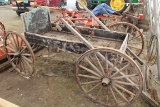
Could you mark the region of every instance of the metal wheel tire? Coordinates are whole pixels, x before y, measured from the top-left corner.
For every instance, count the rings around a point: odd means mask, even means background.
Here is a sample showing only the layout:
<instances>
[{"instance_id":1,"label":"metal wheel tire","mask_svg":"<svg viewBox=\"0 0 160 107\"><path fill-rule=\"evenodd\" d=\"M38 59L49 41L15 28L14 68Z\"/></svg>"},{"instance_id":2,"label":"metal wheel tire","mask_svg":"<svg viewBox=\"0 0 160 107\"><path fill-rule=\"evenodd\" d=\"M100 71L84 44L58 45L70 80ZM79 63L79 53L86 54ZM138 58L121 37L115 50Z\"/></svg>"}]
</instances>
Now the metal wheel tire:
<instances>
[{"instance_id":1,"label":"metal wheel tire","mask_svg":"<svg viewBox=\"0 0 160 107\"><path fill-rule=\"evenodd\" d=\"M0 38L4 38L6 34L4 25L0 22Z\"/></svg>"},{"instance_id":2,"label":"metal wheel tire","mask_svg":"<svg viewBox=\"0 0 160 107\"><path fill-rule=\"evenodd\" d=\"M25 38L18 34L18 33L10 31L11 32L8 32L4 40L4 46L7 57L10 62L15 70L20 73L23 77L31 77L34 72L35 68L35 57L31 47Z\"/></svg>"},{"instance_id":3,"label":"metal wheel tire","mask_svg":"<svg viewBox=\"0 0 160 107\"><path fill-rule=\"evenodd\" d=\"M128 47L132 52L138 56L140 56L143 51L144 47L144 38L142 33L139 28L138 28L134 25L130 23L124 22L115 22L117 23L112 23L106 26L112 31L115 31L120 32L129 33L129 37L127 47L128 45Z\"/></svg>"},{"instance_id":4,"label":"metal wheel tire","mask_svg":"<svg viewBox=\"0 0 160 107\"><path fill-rule=\"evenodd\" d=\"M77 82L80 87L85 94L92 100L95 102L99 103L102 105L109 107L123 107L129 105L139 97L142 91L143 83L143 79L140 68L138 66L132 59L125 54L117 50L109 48L96 48L98 49L93 49L86 52L79 58L76 64L76 76Z\"/></svg>"}]
</instances>

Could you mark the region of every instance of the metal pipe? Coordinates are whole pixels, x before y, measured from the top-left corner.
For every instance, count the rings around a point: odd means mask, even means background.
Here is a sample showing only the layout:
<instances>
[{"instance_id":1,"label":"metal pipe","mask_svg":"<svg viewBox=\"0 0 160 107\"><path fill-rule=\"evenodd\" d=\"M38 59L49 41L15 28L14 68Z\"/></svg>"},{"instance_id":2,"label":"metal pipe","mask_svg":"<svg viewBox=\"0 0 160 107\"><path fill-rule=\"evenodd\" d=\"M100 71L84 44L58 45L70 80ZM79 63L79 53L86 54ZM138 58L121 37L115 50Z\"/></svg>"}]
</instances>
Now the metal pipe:
<instances>
[{"instance_id":1,"label":"metal pipe","mask_svg":"<svg viewBox=\"0 0 160 107\"><path fill-rule=\"evenodd\" d=\"M105 25L92 13L80 0L76 0L88 13L101 25L105 30L110 31L106 26L107 25Z\"/></svg>"},{"instance_id":2,"label":"metal pipe","mask_svg":"<svg viewBox=\"0 0 160 107\"><path fill-rule=\"evenodd\" d=\"M156 34L158 40L157 47L158 50L156 51L158 51L157 60L158 74L158 79L160 82L160 41L159 43L160 39L160 33L159 28L160 30L159 21L160 23L158 16L159 18L158 14L159 16L158 7L158 0L153 0L154 11L155 13L154 14L155 18L155 22Z\"/></svg>"}]
</instances>

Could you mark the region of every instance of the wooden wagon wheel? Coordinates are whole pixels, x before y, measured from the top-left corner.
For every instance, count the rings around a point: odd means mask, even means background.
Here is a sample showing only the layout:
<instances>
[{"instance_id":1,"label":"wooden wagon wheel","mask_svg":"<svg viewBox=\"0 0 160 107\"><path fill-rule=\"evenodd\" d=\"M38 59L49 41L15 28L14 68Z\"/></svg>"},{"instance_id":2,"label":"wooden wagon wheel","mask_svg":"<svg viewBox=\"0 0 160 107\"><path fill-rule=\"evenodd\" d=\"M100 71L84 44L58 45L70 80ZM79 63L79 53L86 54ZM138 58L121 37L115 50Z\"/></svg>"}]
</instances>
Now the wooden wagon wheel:
<instances>
[{"instance_id":1,"label":"wooden wagon wheel","mask_svg":"<svg viewBox=\"0 0 160 107\"><path fill-rule=\"evenodd\" d=\"M0 22L0 38L4 38L6 33L5 30L5 29L4 25Z\"/></svg>"},{"instance_id":2,"label":"wooden wagon wheel","mask_svg":"<svg viewBox=\"0 0 160 107\"><path fill-rule=\"evenodd\" d=\"M115 22L117 23L112 23L108 25L107 25L111 31L115 31L120 32L129 33L129 36L128 45L127 45L130 50L138 56L141 54L144 48L144 40L143 35L140 30L139 28L138 28L134 25L130 23L124 22Z\"/></svg>"},{"instance_id":3,"label":"wooden wagon wheel","mask_svg":"<svg viewBox=\"0 0 160 107\"><path fill-rule=\"evenodd\" d=\"M12 65L15 70L19 72L22 76L26 77L30 77L33 73L35 69L34 64L35 66L35 57L31 47L27 41L24 37L20 35L15 32L9 31L11 32L8 32L5 38L4 42L4 46L6 54L8 58L8 59Z\"/></svg>"},{"instance_id":4,"label":"wooden wagon wheel","mask_svg":"<svg viewBox=\"0 0 160 107\"><path fill-rule=\"evenodd\" d=\"M143 85L142 86L143 80L142 75L140 69L136 63L129 57L125 54L117 50L109 48L96 48L98 49L93 49L88 51L81 56L78 60L76 64L76 78L79 85L86 95L94 101L108 107L122 107L128 105L137 99L140 95L141 94ZM103 55L103 60L102 58Z\"/></svg>"}]
</instances>

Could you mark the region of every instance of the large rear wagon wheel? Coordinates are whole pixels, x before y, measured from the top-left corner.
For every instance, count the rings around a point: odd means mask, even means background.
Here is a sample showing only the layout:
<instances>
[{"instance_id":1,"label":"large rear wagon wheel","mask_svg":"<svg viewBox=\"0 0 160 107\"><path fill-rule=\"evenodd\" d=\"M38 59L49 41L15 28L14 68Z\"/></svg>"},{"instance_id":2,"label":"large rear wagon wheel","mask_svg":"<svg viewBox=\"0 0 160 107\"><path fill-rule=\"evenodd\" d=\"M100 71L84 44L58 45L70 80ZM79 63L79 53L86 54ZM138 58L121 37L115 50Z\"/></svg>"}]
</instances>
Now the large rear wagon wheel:
<instances>
[{"instance_id":1,"label":"large rear wagon wheel","mask_svg":"<svg viewBox=\"0 0 160 107\"><path fill-rule=\"evenodd\" d=\"M129 33L129 37L127 47L128 45L128 47L132 52L138 56L140 56L143 51L144 47L144 38L142 33L139 28L138 28L134 25L130 23L124 22L115 22L117 23L112 23L106 26L112 31L115 31L120 32Z\"/></svg>"},{"instance_id":2,"label":"large rear wagon wheel","mask_svg":"<svg viewBox=\"0 0 160 107\"><path fill-rule=\"evenodd\" d=\"M142 86L143 80L142 75L140 69L136 63L129 57L125 54L117 50L109 48L96 48L98 49L93 49L88 51L81 56L78 60L76 64L76 78L79 85L82 90L88 97L94 101L99 103L102 105L109 107L122 107L126 106L130 104L137 99L140 95L141 94L143 85Z\"/></svg>"},{"instance_id":3,"label":"large rear wagon wheel","mask_svg":"<svg viewBox=\"0 0 160 107\"><path fill-rule=\"evenodd\" d=\"M128 6L127 2L128 3L130 3L130 0L106 0L106 4L107 4L113 9L120 13L121 13L126 10L126 9Z\"/></svg>"},{"instance_id":4,"label":"large rear wagon wheel","mask_svg":"<svg viewBox=\"0 0 160 107\"><path fill-rule=\"evenodd\" d=\"M32 77L30 76L34 73L35 67L35 57L31 47L25 38L18 34L19 33L13 32L8 32L5 38L4 42L4 46L7 57L10 62L15 70L20 73L23 77Z\"/></svg>"}]
</instances>

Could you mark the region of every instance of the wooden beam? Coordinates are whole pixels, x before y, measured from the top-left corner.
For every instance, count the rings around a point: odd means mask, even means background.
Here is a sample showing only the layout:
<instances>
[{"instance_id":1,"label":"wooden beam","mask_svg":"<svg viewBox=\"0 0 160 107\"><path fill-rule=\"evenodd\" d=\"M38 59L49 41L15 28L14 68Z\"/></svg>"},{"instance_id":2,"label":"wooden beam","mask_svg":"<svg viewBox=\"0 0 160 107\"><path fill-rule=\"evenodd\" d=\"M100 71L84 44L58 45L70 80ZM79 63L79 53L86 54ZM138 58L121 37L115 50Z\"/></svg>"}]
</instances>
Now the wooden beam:
<instances>
[{"instance_id":1,"label":"wooden beam","mask_svg":"<svg viewBox=\"0 0 160 107\"><path fill-rule=\"evenodd\" d=\"M0 107L21 107L19 106L14 104L8 101L1 98L0 99Z\"/></svg>"}]
</instances>

